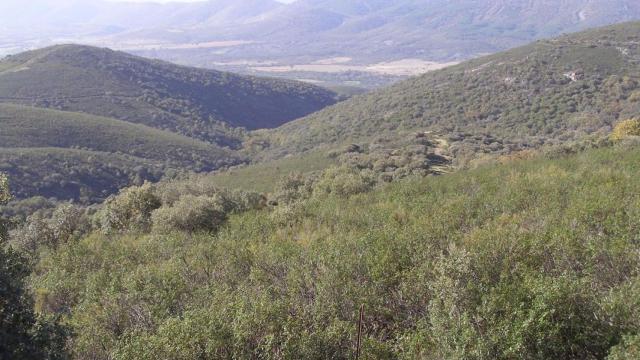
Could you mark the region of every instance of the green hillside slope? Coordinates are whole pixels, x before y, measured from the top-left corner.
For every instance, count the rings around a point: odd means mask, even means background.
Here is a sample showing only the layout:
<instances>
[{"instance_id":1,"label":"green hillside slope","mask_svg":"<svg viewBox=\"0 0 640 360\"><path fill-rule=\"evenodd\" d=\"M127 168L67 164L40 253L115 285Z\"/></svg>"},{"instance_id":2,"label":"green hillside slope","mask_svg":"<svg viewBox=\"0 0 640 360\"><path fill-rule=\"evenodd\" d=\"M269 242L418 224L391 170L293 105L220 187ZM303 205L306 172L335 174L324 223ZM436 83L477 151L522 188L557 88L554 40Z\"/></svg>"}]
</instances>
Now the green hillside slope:
<instances>
[{"instance_id":1,"label":"green hillside slope","mask_svg":"<svg viewBox=\"0 0 640 360\"><path fill-rule=\"evenodd\" d=\"M164 174L180 171L206 172L241 163L247 160L231 150L224 149L212 144L173 133L109 118L83 114L9 104L0 104L0 172L5 172L14 179L12 190L17 198L21 199L33 196L43 196L63 200L99 201L123 187L146 180L158 180Z\"/></svg>"},{"instance_id":2,"label":"green hillside slope","mask_svg":"<svg viewBox=\"0 0 640 360\"><path fill-rule=\"evenodd\" d=\"M179 66L100 48L72 45L63 45L23 53L0 60L0 102L10 102L27 105L88 113L173 131L188 136L225 145L237 145L239 134L234 128L241 127L252 129L274 127L316 111L335 102L335 94L319 87L298 82L242 76L229 73Z\"/></svg>"},{"instance_id":3,"label":"green hillside slope","mask_svg":"<svg viewBox=\"0 0 640 360\"><path fill-rule=\"evenodd\" d=\"M23 199L35 196L41 196L61 200L76 200L86 203L99 202L122 188L136 183L141 184L144 180L157 181L171 168L161 162L120 154L74 149L52 148L6 148L0 147L0 172L7 174L11 179L11 191L15 198Z\"/></svg>"},{"instance_id":4,"label":"green hillside slope","mask_svg":"<svg viewBox=\"0 0 640 360\"><path fill-rule=\"evenodd\" d=\"M32 225L12 234L15 245L35 250L40 259L32 283L38 312L62 314L75 333L72 350L77 359L98 358L144 359L171 358L353 359L360 307L364 305L362 358L375 359L607 359L634 358L632 352L640 334L640 248L637 231L640 226L640 149L636 147L608 147L568 157L510 162L449 175L398 182L365 193L326 192L343 181L325 174L308 200L261 210L259 203L247 207L249 195L233 195L193 182L131 188L112 200L88 222L101 226L85 236L79 211L65 206L56 211L52 222L31 218Z\"/></svg>"},{"instance_id":5,"label":"green hillside slope","mask_svg":"<svg viewBox=\"0 0 640 360\"><path fill-rule=\"evenodd\" d=\"M531 45L475 60L408 80L391 87L357 97L283 126L271 132L256 134L272 147L267 156L276 157L334 144L369 140L373 138L394 138L414 131L435 130L449 134L452 153L459 157L485 152L504 152L580 138L588 134L610 131L613 123L640 114L640 22L633 22L537 42Z\"/></svg>"},{"instance_id":6,"label":"green hillside slope","mask_svg":"<svg viewBox=\"0 0 640 360\"><path fill-rule=\"evenodd\" d=\"M165 162L170 165L201 171L212 170L222 166L234 164L239 161L237 156L231 152L210 144L173 133L113 119L78 113L66 112L0 103L0 145L5 148L40 148L44 147L77 148L106 152L126 154L142 158Z\"/></svg>"}]
</instances>

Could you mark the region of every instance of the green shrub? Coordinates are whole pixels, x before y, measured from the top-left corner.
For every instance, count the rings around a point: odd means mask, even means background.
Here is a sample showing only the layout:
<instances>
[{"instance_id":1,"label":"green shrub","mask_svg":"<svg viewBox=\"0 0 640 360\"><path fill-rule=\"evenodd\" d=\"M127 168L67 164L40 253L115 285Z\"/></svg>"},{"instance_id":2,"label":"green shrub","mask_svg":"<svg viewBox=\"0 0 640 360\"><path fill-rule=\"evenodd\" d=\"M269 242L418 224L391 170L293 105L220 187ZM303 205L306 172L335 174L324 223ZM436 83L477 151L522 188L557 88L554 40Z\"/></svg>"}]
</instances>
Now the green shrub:
<instances>
[{"instance_id":1,"label":"green shrub","mask_svg":"<svg viewBox=\"0 0 640 360\"><path fill-rule=\"evenodd\" d=\"M52 214L47 216L43 211L39 211L28 217L25 223L19 228L11 232L12 242L16 243L23 249L34 253L41 245L54 248L86 233L90 229L88 220L84 217L84 212L78 207L68 203L57 206L53 211Z\"/></svg>"},{"instance_id":2,"label":"green shrub","mask_svg":"<svg viewBox=\"0 0 640 360\"><path fill-rule=\"evenodd\" d=\"M277 186L273 196L277 203L281 205L291 204L295 202L309 198L313 192L313 188L316 178L313 174L309 175L304 175L300 173L292 173L280 180Z\"/></svg>"},{"instance_id":3,"label":"green shrub","mask_svg":"<svg viewBox=\"0 0 640 360\"><path fill-rule=\"evenodd\" d=\"M622 343L612 348L607 360L635 360L640 359L640 335L635 335L633 336L627 336L624 338Z\"/></svg>"},{"instance_id":4,"label":"green shrub","mask_svg":"<svg viewBox=\"0 0 640 360\"><path fill-rule=\"evenodd\" d=\"M619 141L632 136L640 136L640 119L629 119L618 123L615 127L611 135L611 139L615 141Z\"/></svg>"},{"instance_id":5,"label":"green shrub","mask_svg":"<svg viewBox=\"0 0 640 360\"><path fill-rule=\"evenodd\" d=\"M4 204L10 200L11 200L11 195L9 191L9 184L7 176L4 174L0 173L0 204Z\"/></svg>"},{"instance_id":6,"label":"green shrub","mask_svg":"<svg viewBox=\"0 0 640 360\"><path fill-rule=\"evenodd\" d=\"M11 199L11 195L9 189L8 178L2 173L0 173L0 205L4 205ZM7 228L4 219L0 218L0 244L7 240Z\"/></svg>"},{"instance_id":7,"label":"green shrub","mask_svg":"<svg viewBox=\"0 0 640 360\"><path fill-rule=\"evenodd\" d=\"M376 185L375 177L372 171L364 170L360 171L347 167L333 167L324 171L314 188L314 193L323 194L332 194L338 196L349 196L370 191Z\"/></svg>"},{"instance_id":8,"label":"green shrub","mask_svg":"<svg viewBox=\"0 0 640 360\"><path fill-rule=\"evenodd\" d=\"M611 290L609 295L603 305L609 321L615 328L619 329L620 334L640 333L640 276L636 276Z\"/></svg>"},{"instance_id":9,"label":"green shrub","mask_svg":"<svg viewBox=\"0 0 640 360\"><path fill-rule=\"evenodd\" d=\"M67 359L65 344L68 335L67 329L59 324L56 318L48 318L35 314L33 310L33 299L28 290L26 282L31 270L26 259L14 250L0 242L0 359L43 359L60 360ZM11 198L6 177L0 173L0 205ZM0 233L5 233L5 229L0 229ZM1 222L0 227L4 227Z\"/></svg>"},{"instance_id":10,"label":"green shrub","mask_svg":"<svg viewBox=\"0 0 640 360\"><path fill-rule=\"evenodd\" d=\"M267 211L252 211L231 215L215 234L203 232L221 225L224 211L243 207L235 195L223 192L198 196L185 195L153 213L155 233L106 236L96 233L40 254L31 286L46 298L40 307L63 314L77 335L71 344L78 358L135 358L340 359L352 358L359 308L365 304L362 359L604 359L617 344L620 353L628 348L622 337L638 335L638 229L640 225L640 149L611 146L551 159L539 155L437 177L405 179L357 196L324 196L326 192ZM356 179L360 170L337 169ZM343 178L344 173L322 178L322 182Z\"/></svg>"},{"instance_id":11,"label":"green shrub","mask_svg":"<svg viewBox=\"0 0 640 360\"><path fill-rule=\"evenodd\" d=\"M221 205L223 205L225 212L239 212L263 207L267 204L265 197L259 193L239 190L230 190L221 188L213 182L209 181L206 177L195 175L193 178L162 182L156 186L156 193L164 206L171 206L183 197L188 195L197 197L202 196L217 198Z\"/></svg>"},{"instance_id":12,"label":"green shrub","mask_svg":"<svg viewBox=\"0 0 640 360\"><path fill-rule=\"evenodd\" d=\"M142 360L167 359L181 360L202 359L227 359L232 358L233 350L230 346L233 342L233 334L230 324L222 319L217 318L215 312L205 311L199 311L185 313L181 318L172 318L161 324L155 334L146 334L142 332L132 332L127 334L120 348L115 351L116 357L120 359Z\"/></svg>"},{"instance_id":13,"label":"green shrub","mask_svg":"<svg viewBox=\"0 0 640 360\"><path fill-rule=\"evenodd\" d=\"M162 207L154 211L152 215L153 230L157 232L185 231L191 233L199 231L216 231L222 223L223 224L227 217L225 210L224 197L212 197L187 195L182 197L171 206Z\"/></svg>"},{"instance_id":14,"label":"green shrub","mask_svg":"<svg viewBox=\"0 0 640 360\"><path fill-rule=\"evenodd\" d=\"M118 195L107 200L99 216L99 221L103 232L108 233L128 231L143 231L148 229L151 224L151 213L162 205L159 198L155 195L155 187L148 183L138 187L132 187L124 189Z\"/></svg>"},{"instance_id":15,"label":"green shrub","mask_svg":"<svg viewBox=\"0 0 640 360\"><path fill-rule=\"evenodd\" d=\"M614 330L606 320L599 306L597 293L590 289L587 282L570 276L550 277L529 275L520 282L515 279L506 279L484 296L482 305L478 304L478 311L474 317L482 320L487 329L483 334L476 354L486 354L494 358L561 359L602 359L613 344Z\"/></svg>"},{"instance_id":16,"label":"green shrub","mask_svg":"<svg viewBox=\"0 0 640 360\"><path fill-rule=\"evenodd\" d=\"M473 315L471 311L477 301L477 297L473 271L471 267L471 256L465 250L451 247L448 256L442 256L435 266L435 278L430 284L433 299L429 304L429 312L430 332L439 358L456 359L467 358L477 345L479 337L478 331L473 324Z\"/></svg>"}]
</instances>

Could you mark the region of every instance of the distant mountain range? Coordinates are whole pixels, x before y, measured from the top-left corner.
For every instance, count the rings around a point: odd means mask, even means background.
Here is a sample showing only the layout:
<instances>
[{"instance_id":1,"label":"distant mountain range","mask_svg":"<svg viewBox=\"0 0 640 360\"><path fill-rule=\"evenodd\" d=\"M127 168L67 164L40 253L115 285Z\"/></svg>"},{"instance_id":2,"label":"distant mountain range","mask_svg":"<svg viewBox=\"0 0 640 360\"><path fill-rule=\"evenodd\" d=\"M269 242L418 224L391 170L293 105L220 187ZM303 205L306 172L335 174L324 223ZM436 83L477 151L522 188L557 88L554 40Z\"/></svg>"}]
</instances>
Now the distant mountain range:
<instances>
[{"instance_id":1,"label":"distant mountain range","mask_svg":"<svg viewBox=\"0 0 640 360\"><path fill-rule=\"evenodd\" d=\"M246 61L274 61L280 63L298 63L339 56L352 58L354 63L367 63L412 58L440 61L460 60L513 47L539 38L640 18L640 2L633 0L351 0L299 0L289 5L270 0L216 0L194 3L122 3L70 0L61 1L35 0L21 5L0 4L0 26L4 33L0 42L5 52L12 48L66 39L117 46L187 63L210 64L215 62Z\"/></svg>"},{"instance_id":2,"label":"distant mountain range","mask_svg":"<svg viewBox=\"0 0 640 360\"><path fill-rule=\"evenodd\" d=\"M59 26L62 31L79 25L81 30L108 30L110 27L112 32L133 30L143 28L175 26L179 27L202 26L208 24L240 24L282 7L281 3L270 0L245 0L241 1L227 0L216 0L186 3L182 2L169 3L147 2L117 2L102 0L83 1L79 0L34 0L22 3L10 1L0 3L4 28L15 28L31 26L36 29L54 29Z\"/></svg>"}]
</instances>

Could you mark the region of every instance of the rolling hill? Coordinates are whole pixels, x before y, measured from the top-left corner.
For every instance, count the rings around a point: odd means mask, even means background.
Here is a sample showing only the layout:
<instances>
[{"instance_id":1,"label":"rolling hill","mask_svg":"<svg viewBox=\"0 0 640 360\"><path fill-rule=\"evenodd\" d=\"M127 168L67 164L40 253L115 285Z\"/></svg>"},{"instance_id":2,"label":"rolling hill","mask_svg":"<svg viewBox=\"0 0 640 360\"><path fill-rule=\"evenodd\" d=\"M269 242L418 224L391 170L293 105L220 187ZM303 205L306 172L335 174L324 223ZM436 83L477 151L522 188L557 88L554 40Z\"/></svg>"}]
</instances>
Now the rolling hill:
<instances>
[{"instance_id":1,"label":"rolling hill","mask_svg":"<svg viewBox=\"0 0 640 360\"><path fill-rule=\"evenodd\" d=\"M18 202L35 196L42 197L56 201L74 201L85 204L96 203L102 201L122 188L134 184L141 184L145 181L157 181L170 171L178 171L178 169L172 169L161 162L126 155L78 149L70 149L50 147L40 148L0 148L0 172L7 174L10 179L10 187L13 195Z\"/></svg>"},{"instance_id":2,"label":"rolling hill","mask_svg":"<svg viewBox=\"0 0 640 360\"><path fill-rule=\"evenodd\" d=\"M240 141L238 128L254 129L275 127L289 121L311 113L336 102L336 96L333 92L311 85L290 81L240 76L229 73L178 66L168 63L146 59L106 49L73 45L63 45L23 53L0 60L0 102L8 102L32 106L79 112L108 117L170 131L216 144L236 147Z\"/></svg>"},{"instance_id":3,"label":"rolling hill","mask_svg":"<svg viewBox=\"0 0 640 360\"><path fill-rule=\"evenodd\" d=\"M161 161L188 169L201 161L202 171L214 169L225 163L232 163L237 156L230 151L213 145L177 134L119 120L79 113L74 113L9 104L0 104L0 142L4 148L54 147L63 148L79 148L97 151L127 154L138 157Z\"/></svg>"},{"instance_id":4,"label":"rolling hill","mask_svg":"<svg viewBox=\"0 0 640 360\"><path fill-rule=\"evenodd\" d=\"M177 134L119 120L91 115L0 103L0 171L10 176L14 194L20 199L37 195L63 199L82 199L88 201L97 201L127 185L146 180L157 180L169 171L209 171L247 161L243 157L228 149Z\"/></svg>"},{"instance_id":5,"label":"rolling hill","mask_svg":"<svg viewBox=\"0 0 640 360\"><path fill-rule=\"evenodd\" d=\"M278 157L315 149L340 146L352 142L370 142L376 139L410 136L417 131L436 131L447 135L452 154L460 158L486 152L505 153L546 144L557 144L598 133L608 133L615 122L639 115L640 109L640 22L632 22L540 41L517 49L469 61L399 83L391 87L356 97L271 131L256 133L256 142L260 141L271 150L260 154Z\"/></svg>"},{"instance_id":6,"label":"rolling hill","mask_svg":"<svg viewBox=\"0 0 640 360\"><path fill-rule=\"evenodd\" d=\"M250 113L257 117L264 115L264 108L239 103L232 80L246 78L215 72L179 67L107 50L78 46L55 47L11 57L0 63L0 94L4 100L26 105L4 105L3 140L5 147L78 149L126 155L165 168L204 171L246 162L245 156L219 148L214 144L239 145L243 139L244 152L254 163L294 156L281 170L275 169L269 177L274 179L294 169L289 165L316 158L306 168L321 169L334 161L317 161L318 151L340 153L351 144L357 144L359 155L340 155L338 162L376 169L387 179L401 178L415 172L430 172L442 164L464 165L487 154L498 155L546 145L556 145L610 132L614 123L640 114L640 23L632 22L536 42L527 46L469 61L402 82L389 88L360 95L274 129L255 130L248 133L233 128L237 123L194 121L223 108L228 119L239 113ZM250 168L222 178L219 183L248 183L236 179L243 174L258 174ZM253 87L255 97L243 92L244 99L263 99L266 107L276 107L266 94ZM211 85L202 79L218 75L231 77L223 87ZM273 83L290 85L314 93L318 88L297 83L277 81ZM103 134L100 141L73 140L91 133ZM212 88L225 93L209 103L210 93L201 90ZM17 153L13 149L10 157L15 161ZM333 93L322 91L329 100ZM68 111L51 111L53 107Z\"/></svg>"}]
</instances>

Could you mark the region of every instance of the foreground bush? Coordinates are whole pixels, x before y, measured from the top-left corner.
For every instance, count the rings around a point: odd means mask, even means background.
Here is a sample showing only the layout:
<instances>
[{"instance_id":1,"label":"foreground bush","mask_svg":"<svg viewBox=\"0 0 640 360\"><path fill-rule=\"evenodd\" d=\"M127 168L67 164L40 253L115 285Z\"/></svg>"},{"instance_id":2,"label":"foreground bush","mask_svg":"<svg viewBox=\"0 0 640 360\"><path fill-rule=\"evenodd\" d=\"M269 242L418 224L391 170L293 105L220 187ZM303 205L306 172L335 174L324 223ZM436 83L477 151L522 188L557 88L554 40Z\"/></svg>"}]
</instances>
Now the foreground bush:
<instances>
[{"instance_id":1,"label":"foreground bush","mask_svg":"<svg viewBox=\"0 0 640 360\"><path fill-rule=\"evenodd\" d=\"M0 359L32 360L45 359L51 360L66 359L65 344L67 334L66 330L54 319L39 316L33 312L33 299L27 288L26 280L30 273L27 260L17 252L7 247L3 239L0 239ZM0 173L0 206L10 199L7 179ZM7 234L3 226L0 222L0 233Z\"/></svg>"},{"instance_id":2,"label":"foreground bush","mask_svg":"<svg viewBox=\"0 0 640 360\"><path fill-rule=\"evenodd\" d=\"M376 183L375 177L372 171L361 170L345 167L336 167L325 170L316 184L314 188L314 193L321 194L331 194L339 196L348 196L366 192L371 190Z\"/></svg>"},{"instance_id":3,"label":"foreground bush","mask_svg":"<svg viewBox=\"0 0 640 360\"><path fill-rule=\"evenodd\" d=\"M106 233L121 232L127 230L137 231L147 230L151 224L151 215L152 211L160 207L162 203L155 193L154 187L151 184L147 183L139 187L132 187L124 189L120 194L107 200L101 213L99 219L102 229Z\"/></svg>"},{"instance_id":4,"label":"foreground bush","mask_svg":"<svg viewBox=\"0 0 640 360\"><path fill-rule=\"evenodd\" d=\"M9 191L9 186L8 179L6 175L0 172L0 205L4 205L11 199L11 195ZM5 222L5 220L0 218L0 243L6 241L7 237L7 228Z\"/></svg>"},{"instance_id":5,"label":"foreground bush","mask_svg":"<svg viewBox=\"0 0 640 360\"><path fill-rule=\"evenodd\" d=\"M629 360L640 359L640 335L625 337L621 344L613 348L610 355L607 359L610 360Z\"/></svg>"},{"instance_id":6,"label":"foreground bush","mask_svg":"<svg viewBox=\"0 0 640 360\"><path fill-rule=\"evenodd\" d=\"M386 184L364 193L370 182L347 170L333 169L321 177L323 191L299 198L295 193L306 193L306 180L289 180L293 203L261 211L222 211L238 204L231 195L217 202L214 195L183 195L152 213L154 232L107 236L96 234L42 252L30 285L51 300L47 311L62 314L74 330L73 349L77 359L219 359L353 359L360 307L364 305L362 359L576 359L633 358L640 329L640 244L637 239L640 222L640 148L610 147L571 155L514 160L439 177L415 179Z\"/></svg>"},{"instance_id":7,"label":"foreground bush","mask_svg":"<svg viewBox=\"0 0 640 360\"><path fill-rule=\"evenodd\" d=\"M29 216L24 224L16 230L11 232L11 238L12 242L24 250L33 253L41 246L54 248L71 240L80 236L89 230L89 223L86 218L83 210L71 204L63 204L56 207L50 215L45 215L42 210Z\"/></svg>"},{"instance_id":8,"label":"foreground bush","mask_svg":"<svg viewBox=\"0 0 640 360\"><path fill-rule=\"evenodd\" d=\"M152 215L153 230L159 232L182 231L192 233L198 231L215 231L226 219L225 200L222 196L214 197L186 195L182 197L170 207L163 207L154 211Z\"/></svg>"}]
</instances>

